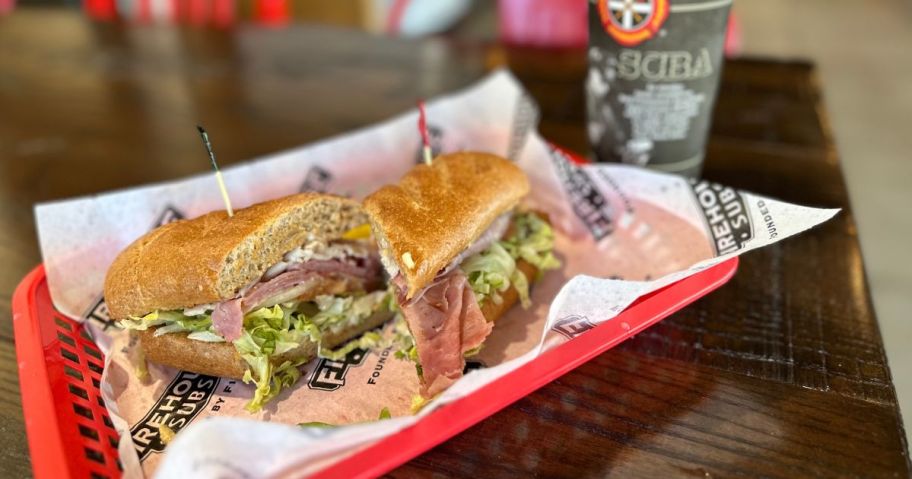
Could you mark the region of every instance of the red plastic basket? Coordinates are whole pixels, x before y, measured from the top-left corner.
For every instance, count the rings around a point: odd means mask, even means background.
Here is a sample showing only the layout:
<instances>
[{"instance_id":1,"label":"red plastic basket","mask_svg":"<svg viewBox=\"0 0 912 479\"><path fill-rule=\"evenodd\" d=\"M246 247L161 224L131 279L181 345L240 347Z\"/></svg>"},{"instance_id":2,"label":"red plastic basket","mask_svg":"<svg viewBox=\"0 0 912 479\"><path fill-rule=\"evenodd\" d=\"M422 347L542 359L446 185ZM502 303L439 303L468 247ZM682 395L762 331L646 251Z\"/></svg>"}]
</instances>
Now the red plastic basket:
<instances>
[{"instance_id":1,"label":"red plastic basket","mask_svg":"<svg viewBox=\"0 0 912 479\"><path fill-rule=\"evenodd\" d=\"M39 266L24 278L14 293L12 308L23 408L35 478L57 478L76 477L113 478L122 476L117 451L118 437L100 395L99 387L104 360L102 355L81 324L59 313L52 304L43 266ZM719 287L730 279L737 269L738 259L734 258L643 297L615 318L557 347L472 394L436 410L416 424L378 442L348 458L319 472L316 477L371 477L382 474L455 435Z\"/></svg>"},{"instance_id":2,"label":"red plastic basket","mask_svg":"<svg viewBox=\"0 0 912 479\"><path fill-rule=\"evenodd\" d=\"M121 477L121 470L117 453L118 435L110 419L99 389L105 359L82 324L57 312L51 300L43 266L39 266L25 277L15 291L12 305L14 330L23 408L34 475L38 478L55 478L78 477L107 478Z\"/></svg>"}]
</instances>

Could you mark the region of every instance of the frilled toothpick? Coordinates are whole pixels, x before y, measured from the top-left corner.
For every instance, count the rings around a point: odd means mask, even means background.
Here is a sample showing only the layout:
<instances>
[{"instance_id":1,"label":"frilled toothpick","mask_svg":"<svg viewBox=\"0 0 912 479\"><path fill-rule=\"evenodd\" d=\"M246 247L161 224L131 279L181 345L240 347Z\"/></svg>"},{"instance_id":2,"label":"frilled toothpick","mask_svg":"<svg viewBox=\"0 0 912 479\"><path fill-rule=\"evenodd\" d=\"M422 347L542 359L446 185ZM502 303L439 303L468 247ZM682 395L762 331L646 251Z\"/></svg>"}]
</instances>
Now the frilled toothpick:
<instances>
[{"instance_id":1,"label":"frilled toothpick","mask_svg":"<svg viewBox=\"0 0 912 479\"><path fill-rule=\"evenodd\" d=\"M423 100L418 100L418 106L419 112L418 125L419 131L422 138L423 148L423 157L425 162L429 167L432 163L432 152L426 120L425 106Z\"/></svg>"},{"instance_id":2,"label":"frilled toothpick","mask_svg":"<svg viewBox=\"0 0 912 479\"><path fill-rule=\"evenodd\" d=\"M225 204L227 213L229 217L233 217L234 214L228 193L222 176L217 163L207 132L201 125L196 125L208 154L215 177L219 188L221 192L222 198Z\"/></svg>"}]
</instances>

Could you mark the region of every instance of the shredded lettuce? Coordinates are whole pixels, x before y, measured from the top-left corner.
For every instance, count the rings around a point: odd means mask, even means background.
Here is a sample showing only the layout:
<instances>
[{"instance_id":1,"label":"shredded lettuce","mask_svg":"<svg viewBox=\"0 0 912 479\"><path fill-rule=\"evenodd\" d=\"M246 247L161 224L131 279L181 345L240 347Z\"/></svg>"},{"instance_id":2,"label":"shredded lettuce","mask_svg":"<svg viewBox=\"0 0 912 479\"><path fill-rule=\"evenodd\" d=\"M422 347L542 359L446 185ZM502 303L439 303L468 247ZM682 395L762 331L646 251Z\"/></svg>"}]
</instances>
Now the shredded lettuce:
<instances>
[{"instance_id":1,"label":"shredded lettuce","mask_svg":"<svg viewBox=\"0 0 912 479\"><path fill-rule=\"evenodd\" d=\"M534 213L526 212L515 215L513 224L515 232L511 237L501 243L514 259L522 259L538 268L540 272L560 267L560 262L553 256L554 234L549 224Z\"/></svg>"},{"instance_id":2,"label":"shredded lettuce","mask_svg":"<svg viewBox=\"0 0 912 479\"><path fill-rule=\"evenodd\" d=\"M463 358L468 358L476 355L479 354L482 349L484 345L485 344L480 344L480 345L467 351L463 353Z\"/></svg>"},{"instance_id":3,"label":"shredded lettuce","mask_svg":"<svg viewBox=\"0 0 912 479\"><path fill-rule=\"evenodd\" d=\"M244 333L234 344L239 353L249 366L244 378L245 383L254 382L256 386L254 398L245 408L254 413L282 390L294 384L300 376L298 368L304 361L286 361L275 367L272 358L286 353L298 347L307 340L318 343L319 356L337 359L343 357L353 349L374 344L380 339L377 333L369 332L334 351L323 349L321 343L322 334L329 332L336 332L362 321L388 303L385 290L356 297L320 296L315 299L317 313L309 317L297 309L277 305L272 308L263 308L247 314L244 319Z\"/></svg>"},{"instance_id":4,"label":"shredded lettuce","mask_svg":"<svg viewBox=\"0 0 912 479\"><path fill-rule=\"evenodd\" d=\"M244 383L254 383L256 387L253 399L244 407L250 412L258 412L264 404L279 394L282 389L289 387L296 383L301 374L298 368L304 361L285 361L276 367L273 363L272 356L282 354L278 352L277 346L286 352L290 350L285 342L274 339L282 331L269 330L260 326L253 332L246 329L242 332L242 337L234 341L234 346L248 365L243 378ZM294 345L291 349L298 346Z\"/></svg>"},{"instance_id":5,"label":"shredded lettuce","mask_svg":"<svg viewBox=\"0 0 912 479\"><path fill-rule=\"evenodd\" d=\"M503 300L501 294L508 290L512 284L518 292L524 307L528 307L528 283L523 275L517 268L515 260L500 243L494 243L487 249L467 259L461 266L465 274L479 304L483 304L488 299L499 305Z\"/></svg>"},{"instance_id":6,"label":"shredded lettuce","mask_svg":"<svg viewBox=\"0 0 912 479\"><path fill-rule=\"evenodd\" d=\"M393 321L393 335L392 344L396 349L394 353L395 358L412 362L415 365L419 378L423 378L423 370L420 364L417 347L414 339L403 316L398 313L396 317Z\"/></svg>"},{"instance_id":7,"label":"shredded lettuce","mask_svg":"<svg viewBox=\"0 0 912 479\"><path fill-rule=\"evenodd\" d=\"M262 308L249 313L244 318L244 335L234 342L238 352L243 355L245 351L254 351L250 347L249 340L255 341L264 354L271 356L277 356L288 352L298 347L306 340L320 341L320 330L309 324L307 317L291 308L276 305L271 308Z\"/></svg>"},{"instance_id":8,"label":"shredded lettuce","mask_svg":"<svg viewBox=\"0 0 912 479\"><path fill-rule=\"evenodd\" d=\"M135 332L129 330L129 343L131 347L128 351L127 358L133 366L134 372L141 383L145 383L149 380L150 375L144 350L140 347L135 347L138 341L138 338Z\"/></svg>"},{"instance_id":9,"label":"shredded lettuce","mask_svg":"<svg viewBox=\"0 0 912 479\"><path fill-rule=\"evenodd\" d=\"M516 291L523 307L528 308L531 303L529 297L529 283L526 277L518 268L516 262L521 259L535 266L540 272L559 267L561 263L553 256L554 235L548 223L532 213L519 213L514 216L513 223L514 232L508 239L494 243L485 250L467 259L461 266L480 306L490 299L496 304L502 303L502 294L512 286Z\"/></svg>"},{"instance_id":10,"label":"shredded lettuce","mask_svg":"<svg viewBox=\"0 0 912 479\"><path fill-rule=\"evenodd\" d=\"M343 298L328 296L320 296L315 299L319 312L310 319L323 330L331 329L357 323L378 311L392 311L395 303L394 297L388 291L378 291L356 298ZM409 346L413 348L414 342L400 313L394 320L393 335L386 337L376 331L367 332L356 338L334 349L318 348L318 356L329 359L338 360L343 358L354 349L382 349L392 346L399 346L405 334L411 342Z\"/></svg>"},{"instance_id":11,"label":"shredded lettuce","mask_svg":"<svg viewBox=\"0 0 912 479\"><path fill-rule=\"evenodd\" d=\"M320 347L318 351L318 356L324 358L335 360L340 360L344 358L354 349L378 349L385 346L382 336L376 331L370 331L363 334L359 337L346 343L340 347L332 350Z\"/></svg>"},{"instance_id":12,"label":"shredded lettuce","mask_svg":"<svg viewBox=\"0 0 912 479\"><path fill-rule=\"evenodd\" d=\"M119 322L119 325L125 329L144 331L151 327L169 324L177 322L197 319L186 316L180 311L155 311L141 317L130 317Z\"/></svg>"},{"instance_id":13,"label":"shredded lettuce","mask_svg":"<svg viewBox=\"0 0 912 479\"><path fill-rule=\"evenodd\" d=\"M359 296L320 296L312 302L286 303L259 309L248 313L244 316L242 335L232 343L248 366L243 379L245 383L254 383L256 388L253 399L245 406L248 411L255 412L284 389L293 385L301 375L299 368L304 361L279 361L281 356L292 351L308 341L315 342L322 356L337 359L344 356L353 349L372 347L379 339L379 334L369 332L335 350L327 350L319 346L324 333L336 333L365 319L383 308L388 308L394 302L386 290ZM134 317L121 321L120 325L126 329L143 331L155 326L155 336L179 332L187 333L190 339L208 342L223 342L224 338L213 330L211 312L194 316L187 316L180 310L167 311L156 311L141 317Z\"/></svg>"},{"instance_id":14,"label":"shredded lettuce","mask_svg":"<svg viewBox=\"0 0 912 479\"><path fill-rule=\"evenodd\" d=\"M312 422L298 423L298 426L304 428L312 427L321 428L334 428L338 426L328 423L316 421Z\"/></svg>"},{"instance_id":15,"label":"shredded lettuce","mask_svg":"<svg viewBox=\"0 0 912 479\"><path fill-rule=\"evenodd\" d=\"M298 423L298 426L304 428L308 427L325 428L334 428L338 426L334 424L316 421L310 422ZM388 419L391 419L392 417L388 407L383 407L380 412L377 421Z\"/></svg>"},{"instance_id":16,"label":"shredded lettuce","mask_svg":"<svg viewBox=\"0 0 912 479\"><path fill-rule=\"evenodd\" d=\"M528 280L525 275L517 268L511 273L511 278L514 288L517 292L522 307L527 308L531 306L531 301L529 295L529 285Z\"/></svg>"},{"instance_id":17,"label":"shredded lettuce","mask_svg":"<svg viewBox=\"0 0 912 479\"><path fill-rule=\"evenodd\" d=\"M187 337L194 340L206 342L225 342L225 339L221 336L217 334L210 331L198 331L189 333Z\"/></svg>"},{"instance_id":18,"label":"shredded lettuce","mask_svg":"<svg viewBox=\"0 0 912 479\"><path fill-rule=\"evenodd\" d=\"M337 333L364 320L382 307L388 307L390 302L389 293L381 290L356 297L352 296L345 297L324 295L316 297L315 302L319 311L309 320L318 327L320 331L329 331Z\"/></svg>"}]
</instances>

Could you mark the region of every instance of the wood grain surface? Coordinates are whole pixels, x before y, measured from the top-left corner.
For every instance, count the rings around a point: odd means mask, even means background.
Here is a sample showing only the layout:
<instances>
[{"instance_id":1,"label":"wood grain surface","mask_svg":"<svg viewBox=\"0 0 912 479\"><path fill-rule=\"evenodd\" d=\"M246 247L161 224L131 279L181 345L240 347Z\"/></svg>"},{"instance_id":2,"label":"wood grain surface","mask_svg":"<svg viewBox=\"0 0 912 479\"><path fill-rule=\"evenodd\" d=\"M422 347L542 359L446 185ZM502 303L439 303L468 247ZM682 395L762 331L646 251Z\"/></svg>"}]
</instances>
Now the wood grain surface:
<instances>
[{"instance_id":1,"label":"wood grain surface","mask_svg":"<svg viewBox=\"0 0 912 479\"><path fill-rule=\"evenodd\" d=\"M389 476L473 477L908 477L910 469L904 431L869 294L854 219L812 65L739 59L726 65L706 162L705 178L789 201L845 209L836 219L803 235L743 257L737 277L715 293L396 470ZM304 25L276 30L248 28L220 31L90 24L73 11L23 8L0 22L0 290L0 464L5 476L25 477L31 472L20 404L9 302L15 285L40 259L31 207L38 202L167 180L207 170L192 125L206 124L224 165L299 145L370 124L412 107L415 100L466 86L495 66L512 67L539 104L544 136L579 151L585 151L582 80L586 61L582 52L504 50L494 45L437 39L418 42L372 37L354 31Z\"/></svg>"}]
</instances>

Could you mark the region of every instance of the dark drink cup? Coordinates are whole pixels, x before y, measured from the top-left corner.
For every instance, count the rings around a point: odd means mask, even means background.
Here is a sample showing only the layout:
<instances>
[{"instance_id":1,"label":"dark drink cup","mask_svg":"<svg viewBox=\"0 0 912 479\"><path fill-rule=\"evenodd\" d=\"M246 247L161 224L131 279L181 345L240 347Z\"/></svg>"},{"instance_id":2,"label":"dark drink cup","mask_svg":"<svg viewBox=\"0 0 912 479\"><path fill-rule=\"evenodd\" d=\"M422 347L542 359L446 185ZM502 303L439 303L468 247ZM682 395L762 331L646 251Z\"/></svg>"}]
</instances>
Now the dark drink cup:
<instances>
[{"instance_id":1,"label":"dark drink cup","mask_svg":"<svg viewBox=\"0 0 912 479\"><path fill-rule=\"evenodd\" d=\"M587 101L587 124L589 139L598 161L628 163L696 178L700 174L723 62L723 49L731 0L594 0L589 4L589 69L586 83Z\"/></svg>"}]
</instances>

